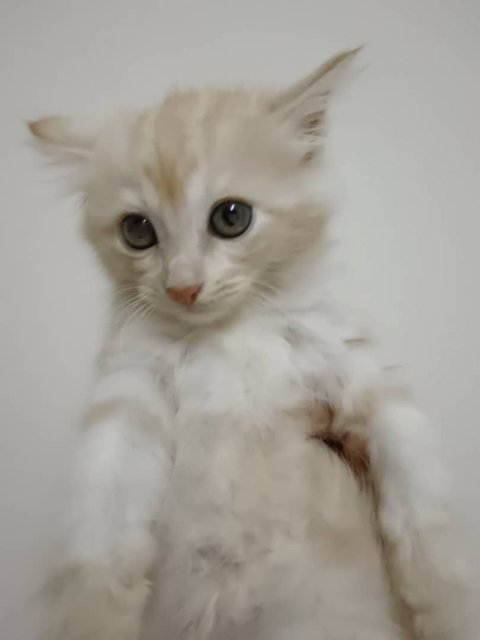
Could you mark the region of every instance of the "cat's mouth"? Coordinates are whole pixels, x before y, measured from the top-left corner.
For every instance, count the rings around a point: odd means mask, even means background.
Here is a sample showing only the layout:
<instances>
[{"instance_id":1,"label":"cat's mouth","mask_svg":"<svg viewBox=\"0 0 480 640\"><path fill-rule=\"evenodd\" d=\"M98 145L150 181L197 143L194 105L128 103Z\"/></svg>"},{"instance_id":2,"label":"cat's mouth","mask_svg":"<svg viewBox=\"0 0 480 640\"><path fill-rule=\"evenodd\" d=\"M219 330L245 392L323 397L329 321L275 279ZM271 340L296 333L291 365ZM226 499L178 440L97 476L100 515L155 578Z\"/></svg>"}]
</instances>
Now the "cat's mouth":
<instances>
[{"instance_id":1,"label":"cat's mouth","mask_svg":"<svg viewBox=\"0 0 480 640\"><path fill-rule=\"evenodd\" d=\"M143 308L151 310L160 322L164 320L175 324L179 323L192 326L205 325L225 320L237 314L239 309L248 297L248 286L225 286L216 288L206 286L193 300L176 301L166 290L143 289L142 294Z\"/></svg>"},{"instance_id":2,"label":"cat's mouth","mask_svg":"<svg viewBox=\"0 0 480 640\"><path fill-rule=\"evenodd\" d=\"M236 312L241 303L242 295L232 295L228 296L222 296L221 299L212 298L203 300L200 296L193 304L188 305L184 305L173 302L166 307L160 309L161 314L166 312L172 319L181 321L191 325L204 325L220 321L226 319Z\"/></svg>"}]
</instances>

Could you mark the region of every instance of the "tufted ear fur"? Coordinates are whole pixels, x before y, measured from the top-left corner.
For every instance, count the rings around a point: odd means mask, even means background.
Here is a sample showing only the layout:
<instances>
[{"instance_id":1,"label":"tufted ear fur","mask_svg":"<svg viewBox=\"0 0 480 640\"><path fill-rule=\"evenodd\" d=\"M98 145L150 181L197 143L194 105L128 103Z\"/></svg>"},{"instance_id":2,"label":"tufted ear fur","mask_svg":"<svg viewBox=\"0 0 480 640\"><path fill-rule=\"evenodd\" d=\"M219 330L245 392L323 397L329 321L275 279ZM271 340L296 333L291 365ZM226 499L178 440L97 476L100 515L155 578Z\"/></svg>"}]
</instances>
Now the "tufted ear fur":
<instances>
[{"instance_id":1,"label":"tufted ear fur","mask_svg":"<svg viewBox=\"0 0 480 640\"><path fill-rule=\"evenodd\" d=\"M87 119L74 119L58 116L51 116L27 123L29 128L35 139L35 145L41 152L55 163L69 167L74 167L82 164L90 155L95 144L97 133L97 123Z\"/></svg>"},{"instance_id":2,"label":"tufted ear fur","mask_svg":"<svg viewBox=\"0 0 480 640\"><path fill-rule=\"evenodd\" d=\"M272 104L272 109L284 119L290 121L300 137L308 145L304 160L308 160L315 156L322 143L325 136L325 127L326 115L332 95L341 87L352 69L352 64L360 48L341 52L327 60L321 67L289 88L278 93L274 98Z\"/></svg>"}]
</instances>

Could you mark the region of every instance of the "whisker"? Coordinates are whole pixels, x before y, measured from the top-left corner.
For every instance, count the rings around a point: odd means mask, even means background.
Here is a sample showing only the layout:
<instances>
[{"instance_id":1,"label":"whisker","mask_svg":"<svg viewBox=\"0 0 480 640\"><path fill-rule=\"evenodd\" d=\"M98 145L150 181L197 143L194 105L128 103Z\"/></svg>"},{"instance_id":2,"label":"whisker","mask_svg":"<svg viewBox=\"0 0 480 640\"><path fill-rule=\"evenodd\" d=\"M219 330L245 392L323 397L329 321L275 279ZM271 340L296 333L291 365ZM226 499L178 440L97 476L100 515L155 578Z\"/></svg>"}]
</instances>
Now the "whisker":
<instances>
[{"instance_id":1,"label":"whisker","mask_svg":"<svg viewBox=\"0 0 480 640\"><path fill-rule=\"evenodd\" d=\"M273 310L278 313L284 316L288 316L287 312L280 306L274 302L273 298L255 289L251 298L250 298L252 302L257 302L257 308L258 308L264 311L267 310Z\"/></svg>"},{"instance_id":2,"label":"whisker","mask_svg":"<svg viewBox=\"0 0 480 640\"><path fill-rule=\"evenodd\" d=\"M119 340L121 345L123 342L123 336L126 329L135 319L142 318L148 318L153 312L152 306L147 299L136 290L134 295L128 297L123 302L122 300L118 308L120 314L124 316L122 319L122 323L118 331ZM121 346L121 350L123 350L123 345Z\"/></svg>"}]
</instances>

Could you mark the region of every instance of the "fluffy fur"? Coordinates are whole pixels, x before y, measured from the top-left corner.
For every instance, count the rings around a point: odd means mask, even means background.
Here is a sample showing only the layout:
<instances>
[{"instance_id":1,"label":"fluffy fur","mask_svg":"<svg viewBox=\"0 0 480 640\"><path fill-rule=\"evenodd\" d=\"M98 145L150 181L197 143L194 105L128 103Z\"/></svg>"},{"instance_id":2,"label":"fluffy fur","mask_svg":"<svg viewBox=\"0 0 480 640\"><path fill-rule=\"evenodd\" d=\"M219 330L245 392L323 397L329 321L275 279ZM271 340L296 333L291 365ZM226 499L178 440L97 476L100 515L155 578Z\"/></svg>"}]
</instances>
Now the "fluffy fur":
<instances>
[{"instance_id":1,"label":"fluffy fur","mask_svg":"<svg viewBox=\"0 0 480 640\"><path fill-rule=\"evenodd\" d=\"M160 106L140 112L121 114L100 126L54 117L29 124L41 150L70 170L76 187L84 196L85 232L114 284L112 320L100 362L98 379L81 437L66 547L58 567L48 640L365 640L464 640L468 637L466 576L449 503L447 482L424 418L378 364L369 344L328 299L322 281L329 210L324 153L325 117L330 98L356 52L344 52L289 90L190 90L170 94ZM334 418L325 429L359 438L368 450L372 491L366 490L338 457L315 438L323 425L311 417L328 405ZM232 195L254 204L254 223L245 236L224 241L208 233L208 215L213 203ZM156 230L159 243L143 252L130 250L122 240L118 226L126 211L147 214ZM166 289L203 283L197 302L188 308L170 299Z\"/></svg>"}]
</instances>

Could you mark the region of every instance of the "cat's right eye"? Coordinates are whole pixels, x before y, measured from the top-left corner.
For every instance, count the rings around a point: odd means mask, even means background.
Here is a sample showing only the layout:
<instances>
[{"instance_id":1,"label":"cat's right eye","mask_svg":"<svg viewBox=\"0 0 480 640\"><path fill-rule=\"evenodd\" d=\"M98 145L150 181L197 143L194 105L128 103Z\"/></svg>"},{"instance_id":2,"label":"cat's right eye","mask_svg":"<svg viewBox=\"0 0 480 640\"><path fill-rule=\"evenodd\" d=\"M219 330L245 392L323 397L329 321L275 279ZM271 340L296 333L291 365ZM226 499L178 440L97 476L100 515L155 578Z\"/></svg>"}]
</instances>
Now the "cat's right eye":
<instances>
[{"instance_id":1,"label":"cat's right eye","mask_svg":"<svg viewBox=\"0 0 480 640\"><path fill-rule=\"evenodd\" d=\"M128 214L122 219L120 227L123 239L130 248L137 250L145 250L158 243L156 234L152 224L147 217L141 214Z\"/></svg>"}]
</instances>

